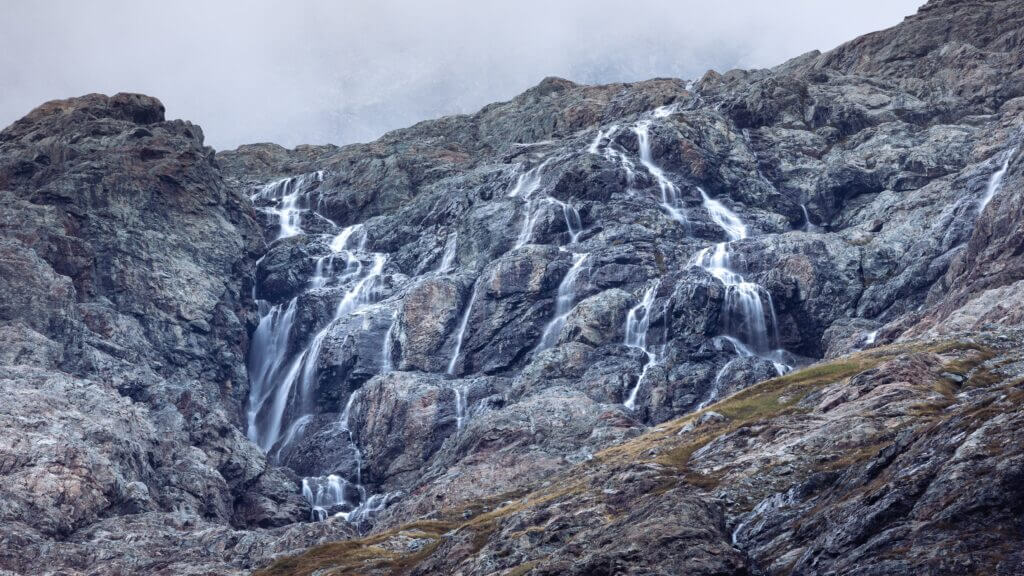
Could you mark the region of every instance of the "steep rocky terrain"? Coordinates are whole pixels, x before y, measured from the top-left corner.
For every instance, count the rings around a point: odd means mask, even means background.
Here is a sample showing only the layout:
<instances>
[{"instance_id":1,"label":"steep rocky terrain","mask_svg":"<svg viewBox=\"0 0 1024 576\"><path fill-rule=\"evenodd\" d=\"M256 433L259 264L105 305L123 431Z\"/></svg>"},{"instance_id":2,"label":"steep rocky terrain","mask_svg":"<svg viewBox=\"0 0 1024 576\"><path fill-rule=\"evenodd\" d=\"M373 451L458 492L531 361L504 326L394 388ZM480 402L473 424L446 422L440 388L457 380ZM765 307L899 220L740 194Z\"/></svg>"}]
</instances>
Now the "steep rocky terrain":
<instances>
[{"instance_id":1,"label":"steep rocky terrain","mask_svg":"<svg viewBox=\"0 0 1024 576\"><path fill-rule=\"evenodd\" d=\"M0 133L0 267L0 384L9 400L0 410L0 568L16 574L221 574L263 569L266 574L821 574L1024 574L1024 259L1024 174L1019 153L1024 119L1024 1L932 1L900 25L766 70L710 72L701 78L584 87L556 77L479 113L424 122L368 144L285 148L263 143L214 154L194 124L166 120L159 101L140 95L90 96L45 104Z\"/></svg>"}]
</instances>

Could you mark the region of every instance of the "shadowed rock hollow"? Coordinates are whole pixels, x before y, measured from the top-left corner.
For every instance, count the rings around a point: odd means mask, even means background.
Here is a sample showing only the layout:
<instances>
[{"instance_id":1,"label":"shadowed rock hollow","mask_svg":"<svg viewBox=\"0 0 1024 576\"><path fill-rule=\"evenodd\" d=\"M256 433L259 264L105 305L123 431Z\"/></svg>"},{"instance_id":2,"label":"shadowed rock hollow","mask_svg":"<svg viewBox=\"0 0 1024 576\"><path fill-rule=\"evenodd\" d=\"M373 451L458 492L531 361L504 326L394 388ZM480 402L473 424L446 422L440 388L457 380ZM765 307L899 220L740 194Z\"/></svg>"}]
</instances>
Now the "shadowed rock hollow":
<instances>
[{"instance_id":1,"label":"shadowed rock hollow","mask_svg":"<svg viewBox=\"0 0 1024 576\"><path fill-rule=\"evenodd\" d=\"M1024 104L1024 2L930 2L899 26L768 69L592 87L550 77L516 98L469 115L424 122L364 145L286 148L262 143L215 154L192 123L165 120L161 103L143 95L89 96L45 104L0 133L0 335L0 384L9 400L1 409L0 567L15 573L244 573L261 568L268 574L816 574L1023 573L1024 454L1021 448L1024 283L1020 143Z\"/></svg>"}]
</instances>

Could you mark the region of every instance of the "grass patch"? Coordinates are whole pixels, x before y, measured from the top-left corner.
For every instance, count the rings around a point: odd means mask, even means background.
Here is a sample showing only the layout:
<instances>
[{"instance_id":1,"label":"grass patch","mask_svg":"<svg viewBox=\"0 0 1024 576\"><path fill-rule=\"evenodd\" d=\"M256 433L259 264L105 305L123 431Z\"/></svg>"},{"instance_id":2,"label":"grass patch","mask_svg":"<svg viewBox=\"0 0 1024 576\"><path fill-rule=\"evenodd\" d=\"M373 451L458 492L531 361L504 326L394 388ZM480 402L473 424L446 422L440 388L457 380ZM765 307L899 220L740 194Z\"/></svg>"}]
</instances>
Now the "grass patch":
<instances>
[{"instance_id":1,"label":"grass patch","mask_svg":"<svg viewBox=\"0 0 1024 576\"><path fill-rule=\"evenodd\" d=\"M861 463L873 458L883 449L889 446L892 442L884 441L878 441L865 445L845 454L841 457L821 463L816 467L816 471L823 472L833 472L845 469Z\"/></svg>"},{"instance_id":2,"label":"grass patch","mask_svg":"<svg viewBox=\"0 0 1024 576\"><path fill-rule=\"evenodd\" d=\"M655 464L664 469L653 493L664 493L683 482L699 489L712 490L718 485L723 473L701 473L689 467L693 454L715 440L746 426L798 411L800 402L814 391L872 369L903 353L928 353L955 356L942 366L951 373L966 375L980 384L999 381L999 376L978 367L996 355L992 350L970 342L944 342L937 344L897 344L875 348L836 360L822 363L753 385L702 410L662 424L635 438L600 451L591 462L571 469L547 485L530 491L523 490L483 499L441 512L441 520L416 522L363 539L331 543L315 547L298 556L280 559L256 574L260 576L365 574L372 572L401 575L411 571L439 548L446 538L466 531L471 555L477 553L489 543L505 518L521 511L585 493L591 489L589 475L594 468ZM887 444L876 441L820 465L822 470L840 470L871 458ZM945 400L916 407L921 416L929 416L942 410L955 391L952 382L936 378L935 388ZM709 411L721 413L728 420L706 422L681 437L679 431ZM521 576L536 568L538 561L530 561L505 573L510 575ZM403 550L401 539L422 540L423 544L413 551ZM544 528L534 525L513 536L543 532Z\"/></svg>"},{"instance_id":3,"label":"grass patch","mask_svg":"<svg viewBox=\"0 0 1024 576\"><path fill-rule=\"evenodd\" d=\"M264 569L253 573L257 576L277 576L306 575L317 573L341 574L369 570L385 570L390 574L398 575L406 573L432 554L440 544L444 523L434 523L429 531L420 529L423 523L415 523L408 526L365 539L335 542L314 547L300 555L279 559ZM428 541L411 553L396 552L379 545L400 536Z\"/></svg>"},{"instance_id":4,"label":"grass patch","mask_svg":"<svg viewBox=\"0 0 1024 576\"><path fill-rule=\"evenodd\" d=\"M532 562L527 562L511 570L507 574L507 576L523 576L532 570L539 563L536 561L530 561Z\"/></svg>"}]
</instances>

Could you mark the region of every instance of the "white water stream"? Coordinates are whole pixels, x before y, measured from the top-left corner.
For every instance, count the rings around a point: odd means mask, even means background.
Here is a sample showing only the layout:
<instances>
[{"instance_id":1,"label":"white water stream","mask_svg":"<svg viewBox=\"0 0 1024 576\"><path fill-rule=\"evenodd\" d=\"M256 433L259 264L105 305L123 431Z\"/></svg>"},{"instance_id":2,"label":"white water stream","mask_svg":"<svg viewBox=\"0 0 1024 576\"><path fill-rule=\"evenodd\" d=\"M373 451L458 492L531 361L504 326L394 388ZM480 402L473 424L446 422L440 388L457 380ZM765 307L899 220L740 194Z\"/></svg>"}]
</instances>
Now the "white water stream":
<instances>
[{"instance_id":1,"label":"white water stream","mask_svg":"<svg viewBox=\"0 0 1024 576\"><path fill-rule=\"evenodd\" d=\"M589 254L585 253L573 254L573 263L561 282L557 290L555 311L554 316L544 329L539 343L536 348L537 352L551 347L556 343L565 321L575 302L576 294L576 283L585 262Z\"/></svg>"},{"instance_id":2,"label":"white water stream","mask_svg":"<svg viewBox=\"0 0 1024 576\"><path fill-rule=\"evenodd\" d=\"M991 175L986 187L985 193L979 203L979 212L984 210L987 205L998 192L1003 178L1008 169L1010 161L1016 152L1016 146L1006 153L999 169Z\"/></svg>"},{"instance_id":3,"label":"white water stream","mask_svg":"<svg viewBox=\"0 0 1024 576\"><path fill-rule=\"evenodd\" d=\"M641 163L655 180L659 187L661 194L661 206L670 216L674 220L686 226L687 222L685 210L681 205L678 188L653 161L650 142L650 128L651 122L647 120L641 120L632 128L637 138Z\"/></svg>"},{"instance_id":4,"label":"white water stream","mask_svg":"<svg viewBox=\"0 0 1024 576\"><path fill-rule=\"evenodd\" d=\"M302 213L308 211L301 204L308 187L312 182L323 182L323 171L317 171L278 180L265 185L250 198L254 201L276 201L276 206L264 209L268 213L276 215L279 219L279 239L294 236L302 233L301 224Z\"/></svg>"},{"instance_id":5,"label":"white water stream","mask_svg":"<svg viewBox=\"0 0 1024 576\"><path fill-rule=\"evenodd\" d=\"M704 190L698 189L710 218L724 231L729 240L701 250L693 258L693 265L703 268L725 286L725 299L722 312L724 334L719 338L732 344L738 358L755 357L770 361L779 375L792 369L785 361L785 351L778 349L777 321L770 294L756 283L746 281L731 265L730 244L748 237L747 228L739 217L720 202L708 196ZM734 361L730 361L717 372L708 396L697 408L703 408L719 398L721 378Z\"/></svg>"},{"instance_id":6,"label":"white water stream","mask_svg":"<svg viewBox=\"0 0 1024 576\"><path fill-rule=\"evenodd\" d=\"M656 281L653 285L647 288L641 301L628 312L626 323L624 345L641 350L648 356L641 373L624 402L624 406L630 410L634 410L636 406L636 401L642 382L650 367L656 363L658 355L647 346L647 334L650 326L651 310L660 281Z\"/></svg>"},{"instance_id":7,"label":"white water stream","mask_svg":"<svg viewBox=\"0 0 1024 576\"><path fill-rule=\"evenodd\" d=\"M447 367L446 373L450 375L454 375L465 335L473 305L475 301L478 286L480 279L478 278L471 289L472 291L459 322L455 341L455 345Z\"/></svg>"}]
</instances>

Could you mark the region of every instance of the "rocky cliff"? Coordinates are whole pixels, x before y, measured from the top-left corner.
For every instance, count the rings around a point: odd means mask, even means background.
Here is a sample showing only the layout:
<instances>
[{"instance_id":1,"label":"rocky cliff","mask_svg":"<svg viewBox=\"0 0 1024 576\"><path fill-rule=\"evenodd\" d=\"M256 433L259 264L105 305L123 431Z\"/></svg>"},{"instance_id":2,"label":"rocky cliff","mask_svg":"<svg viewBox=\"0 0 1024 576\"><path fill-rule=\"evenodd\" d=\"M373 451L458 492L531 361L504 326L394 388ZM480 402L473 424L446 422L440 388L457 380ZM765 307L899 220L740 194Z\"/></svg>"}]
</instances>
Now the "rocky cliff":
<instances>
[{"instance_id":1,"label":"rocky cliff","mask_svg":"<svg viewBox=\"0 0 1024 576\"><path fill-rule=\"evenodd\" d=\"M1024 418L1024 227L1020 142L1024 120L1024 1L931 1L899 26L765 70L710 72L701 78L586 87L555 78L475 114L427 121L368 144L287 148L262 143L215 154L194 124L166 120L159 101L139 95L90 96L45 104L0 133L1 244L0 382L9 401L1 408L0 567L14 573L285 574L818 574L1024 574L1024 450L1018 429Z\"/></svg>"}]
</instances>

